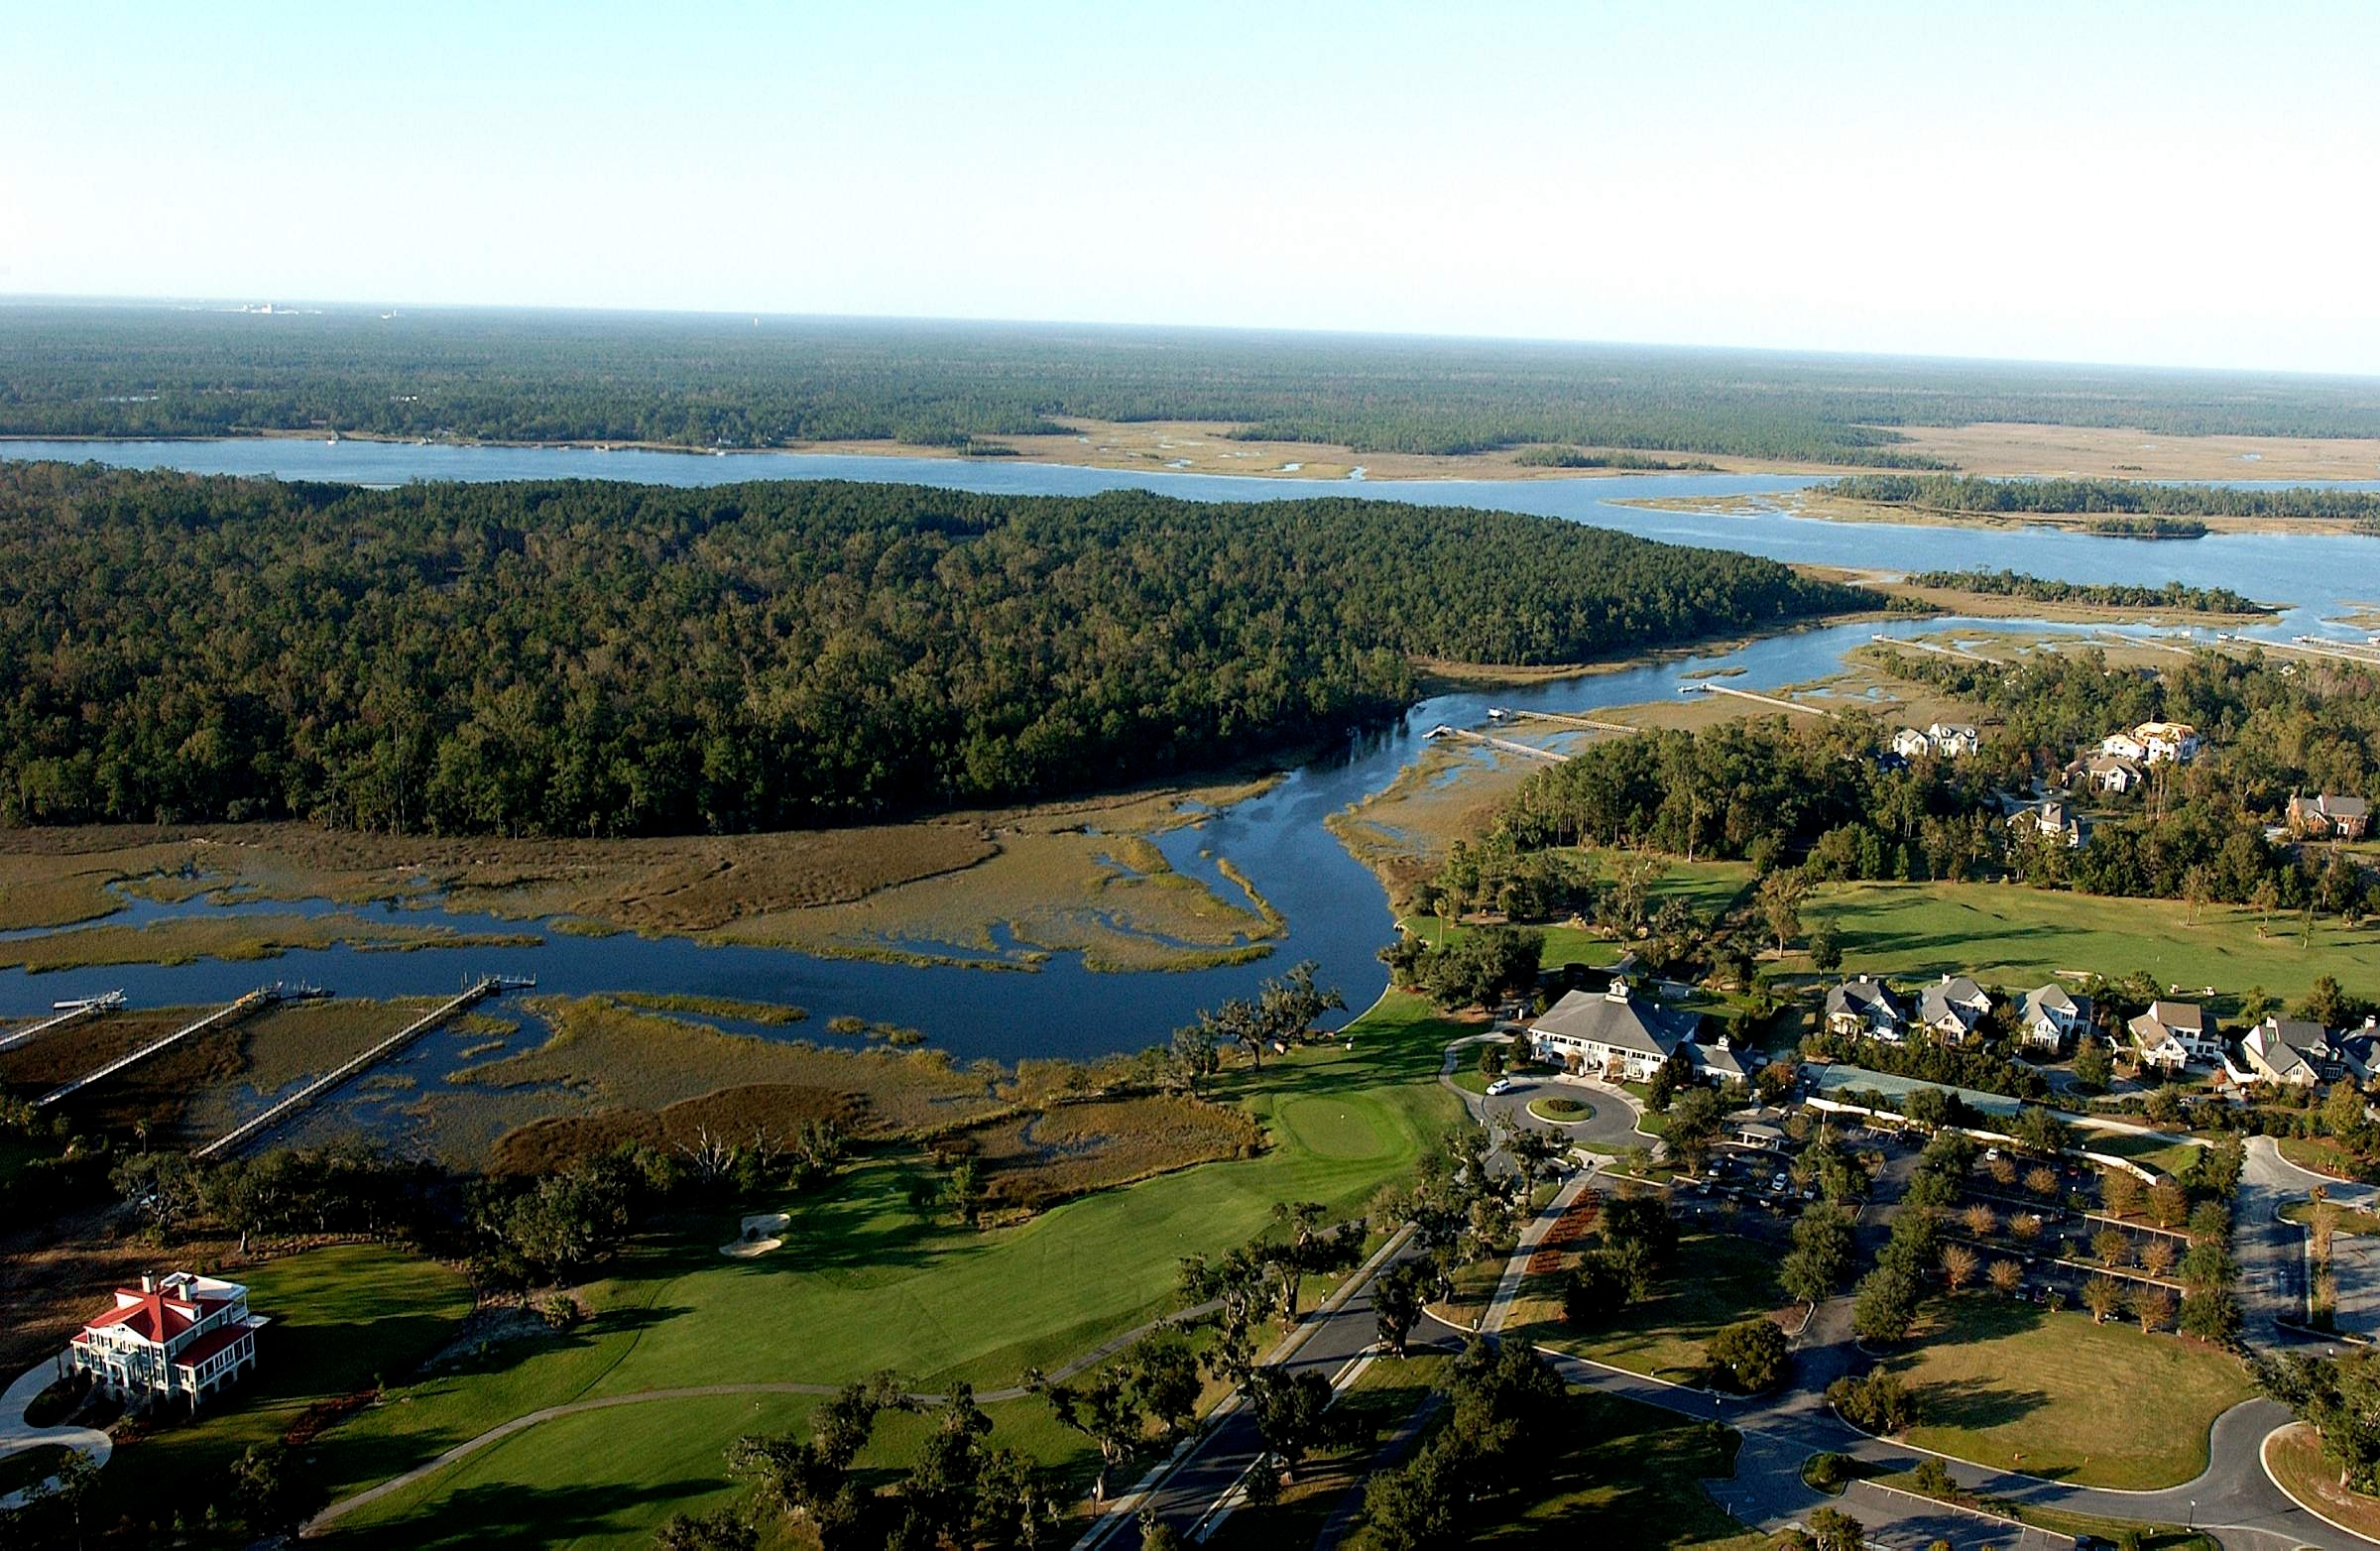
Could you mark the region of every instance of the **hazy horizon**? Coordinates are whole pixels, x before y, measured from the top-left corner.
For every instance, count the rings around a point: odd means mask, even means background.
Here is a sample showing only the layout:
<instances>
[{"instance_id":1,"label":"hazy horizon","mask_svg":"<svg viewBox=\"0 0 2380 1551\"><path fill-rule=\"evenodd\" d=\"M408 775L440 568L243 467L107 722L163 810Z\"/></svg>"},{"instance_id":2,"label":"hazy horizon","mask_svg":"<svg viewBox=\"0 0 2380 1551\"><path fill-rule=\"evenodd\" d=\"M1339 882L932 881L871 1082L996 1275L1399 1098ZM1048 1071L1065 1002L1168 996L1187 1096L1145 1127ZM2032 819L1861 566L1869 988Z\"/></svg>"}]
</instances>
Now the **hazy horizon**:
<instances>
[{"instance_id":1,"label":"hazy horizon","mask_svg":"<svg viewBox=\"0 0 2380 1551\"><path fill-rule=\"evenodd\" d=\"M944 326L1162 334L1168 332L1278 337L1717 355L1766 356L1796 359L2180 375L2380 381L2380 371L2221 366L1982 354L1939 354L1795 346L1512 334L1427 332L1384 328L1331 328L1152 320L832 312L716 307L565 305L496 301L417 302L392 298L262 296L83 296L69 294L0 293L0 307L112 308L234 313L273 305L275 317L374 312L549 314L558 316L738 321L748 319L779 323Z\"/></svg>"},{"instance_id":2,"label":"hazy horizon","mask_svg":"<svg viewBox=\"0 0 2380 1551\"><path fill-rule=\"evenodd\" d=\"M624 5L414 8L398 19L249 2L194 13L162 5L19 17L1 69L0 293L55 297L385 298L399 303L1228 327L2363 375L2380 372L2380 309L2361 274L2378 219L2354 192L2380 154L2380 115L2347 111L2380 45L2380 12L2338 4L2248 18L2220 6L2016 7L1972 14L1849 4L1795 11L1722 2L1652 14L1621 6L1490 5L1454 17L1432 6L963 8L910 1L847 12L740 6L686 27Z\"/></svg>"}]
</instances>

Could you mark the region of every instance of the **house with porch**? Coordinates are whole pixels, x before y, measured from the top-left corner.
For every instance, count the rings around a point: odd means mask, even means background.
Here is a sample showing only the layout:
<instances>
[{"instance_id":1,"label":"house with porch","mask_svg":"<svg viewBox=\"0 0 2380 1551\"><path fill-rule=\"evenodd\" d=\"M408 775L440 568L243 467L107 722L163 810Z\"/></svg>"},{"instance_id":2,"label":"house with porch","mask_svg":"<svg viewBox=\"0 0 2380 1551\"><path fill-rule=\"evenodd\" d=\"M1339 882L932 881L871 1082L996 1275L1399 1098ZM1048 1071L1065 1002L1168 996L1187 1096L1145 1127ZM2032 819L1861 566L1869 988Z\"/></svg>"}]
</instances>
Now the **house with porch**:
<instances>
[{"instance_id":1,"label":"house with porch","mask_svg":"<svg viewBox=\"0 0 2380 1551\"><path fill-rule=\"evenodd\" d=\"M2172 1074L2192 1063L2210 1067L2222 1058L2222 1044L2213 1022L2198 1005L2159 1000L2127 1024L2139 1061Z\"/></svg>"},{"instance_id":2,"label":"house with porch","mask_svg":"<svg viewBox=\"0 0 2380 1551\"><path fill-rule=\"evenodd\" d=\"M269 1322L250 1313L245 1285L187 1272L177 1272L161 1278L144 1274L138 1288L117 1288L114 1307L86 1323L68 1345L65 1364L135 1401L166 1399L184 1401L191 1410L256 1367L256 1332Z\"/></svg>"},{"instance_id":3,"label":"house with porch","mask_svg":"<svg viewBox=\"0 0 2380 1551\"><path fill-rule=\"evenodd\" d=\"M2204 745L2194 725L2176 722L2153 721L2140 724L2132 730L2131 737L2142 751L2140 758L2147 764L2186 763L2195 758Z\"/></svg>"},{"instance_id":4,"label":"house with porch","mask_svg":"<svg viewBox=\"0 0 2380 1551\"><path fill-rule=\"evenodd\" d=\"M1885 983L1863 974L1830 989L1825 1000L1824 1017L1830 1032L1846 1037L1866 1037L1898 1044L1904 1037L1906 1014Z\"/></svg>"},{"instance_id":5,"label":"house with porch","mask_svg":"<svg viewBox=\"0 0 2380 1551\"><path fill-rule=\"evenodd\" d=\"M2054 982L2025 993L2018 1014L2019 1036L2027 1048L2054 1056L2091 1024L2091 999L2069 992L2064 986Z\"/></svg>"},{"instance_id":6,"label":"house with porch","mask_svg":"<svg viewBox=\"0 0 2380 1551\"><path fill-rule=\"evenodd\" d=\"M2298 1088L2312 1088L2323 1081L2332 1062L2327 1030L2319 1022L2270 1016L2244 1034L2240 1042L2249 1081Z\"/></svg>"},{"instance_id":7,"label":"house with porch","mask_svg":"<svg viewBox=\"0 0 2380 1551\"><path fill-rule=\"evenodd\" d=\"M1919 997L1917 1021L1946 1042L1957 1044L1966 1040L1992 1009L1991 997L1971 978L1952 975L1946 972L1939 981L1925 987Z\"/></svg>"}]
</instances>

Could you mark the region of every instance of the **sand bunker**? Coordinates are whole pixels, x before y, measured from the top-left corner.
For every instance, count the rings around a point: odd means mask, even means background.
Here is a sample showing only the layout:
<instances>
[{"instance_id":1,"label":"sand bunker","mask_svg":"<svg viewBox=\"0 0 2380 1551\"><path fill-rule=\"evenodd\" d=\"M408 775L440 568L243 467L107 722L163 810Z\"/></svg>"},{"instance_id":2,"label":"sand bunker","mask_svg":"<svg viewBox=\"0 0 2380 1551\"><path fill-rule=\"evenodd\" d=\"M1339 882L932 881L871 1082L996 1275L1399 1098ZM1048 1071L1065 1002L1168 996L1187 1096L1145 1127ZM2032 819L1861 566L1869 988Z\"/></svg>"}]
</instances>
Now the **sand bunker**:
<instances>
[{"instance_id":1,"label":"sand bunker","mask_svg":"<svg viewBox=\"0 0 2380 1551\"><path fill-rule=\"evenodd\" d=\"M742 1220L740 1240L720 1248L721 1254L733 1258L751 1258L768 1253L781 1247L783 1241L778 1236L789 1224L789 1216L781 1212L747 1216Z\"/></svg>"}]
</instances>

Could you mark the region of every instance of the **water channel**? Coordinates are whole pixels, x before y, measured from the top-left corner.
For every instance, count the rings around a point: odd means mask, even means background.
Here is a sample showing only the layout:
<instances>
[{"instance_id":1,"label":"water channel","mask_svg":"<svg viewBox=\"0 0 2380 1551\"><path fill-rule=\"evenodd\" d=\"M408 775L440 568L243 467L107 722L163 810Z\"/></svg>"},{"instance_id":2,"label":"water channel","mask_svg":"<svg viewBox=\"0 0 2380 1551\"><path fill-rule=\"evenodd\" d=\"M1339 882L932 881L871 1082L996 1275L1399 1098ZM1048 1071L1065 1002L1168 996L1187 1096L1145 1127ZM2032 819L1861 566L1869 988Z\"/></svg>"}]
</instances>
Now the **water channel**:
<instances>
[{"instance_id":1,"label":"water channel","mask_svg":"<svg viewBox=\"0 0 2380 1551\"><path fill-rule=\"evenodd\" d=\"M218 1003L274 979L316 982L346 997L436 993L483 972L536 975L541 992L674 992L799 1004L813 1016L788 1032L817 1039L837 1014L918 1027L955 1056L1089 1055L1151 1044L1197 1013L1308 958L1360 1009L1385 984L1374 954L1392 930L1384 893L1324 826L1328 815L1385 787L1418 753L1429 727L1483 725L1489 706L1581 711L1670 697L1688 680L1733 669L1721 682L1754 691L1824 677L1880 628L1867 622L1809 630L1651 665L1511 689L1438 696L1293 771L1270 791L1157 839L1171 865L1236 897L1212 859L1230 857L1287 917L1287 932L1267 961L1189 973L1100 974L1061 954L1033 972L892 964L663 938L575 936L530 922L423 907L368 906L358 912L399 923L536 937L536 946L391 953L338 948L294 951L272 961L0 974L0 1017L13 1021L63 998L122 988L136 1006ZM2224 585L2291 609L2258 635L2320 633L2350 604L2380 597L2380 539L2332 535L2256 534L2152 542L2049 531L1828 523L1764 511L1704 514L1613 505L1622 498L1773 495L1810 482L1789 476L1699 475L1496 482L1306 482L895 457L729 455L258 439L233 441L0 443L0 455L375 484L420 479L609 478L695 486L770 477L906 482L979 491L1073 495L1133 486L1193 499L1240 501L1334 495L1522 511L1796 561L1907 569L2000 567L2077 581ZM139 901L109 920L125 925L227 908L286 914L332 909L322 901L226 905L203 898L176 905ZM1901 637L1957 629L1978 637L2016 628L2016 621L1895 620L1880 629Z\"/></svg>"}]
</instances>

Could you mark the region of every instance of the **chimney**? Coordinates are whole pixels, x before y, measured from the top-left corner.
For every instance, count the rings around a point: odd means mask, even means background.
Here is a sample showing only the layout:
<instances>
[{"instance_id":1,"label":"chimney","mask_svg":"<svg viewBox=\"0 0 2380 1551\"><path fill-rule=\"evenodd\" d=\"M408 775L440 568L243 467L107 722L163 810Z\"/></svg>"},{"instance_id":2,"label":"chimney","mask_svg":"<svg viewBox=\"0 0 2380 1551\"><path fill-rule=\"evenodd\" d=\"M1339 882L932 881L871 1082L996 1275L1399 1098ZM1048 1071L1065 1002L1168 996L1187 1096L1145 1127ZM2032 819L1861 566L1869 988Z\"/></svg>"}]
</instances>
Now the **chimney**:
<instances>
[{"instance_id":1,"label":"chimney","mask_svg":"<svg viewBox=\"0 0 2380 1551\"><path fill-rule=\"evenodd\" d=\"M140 1279L141 1292L154 1295L157 1291L157 1282L154 1273L143 1273Z\"/></svg>"}]
</instances>

